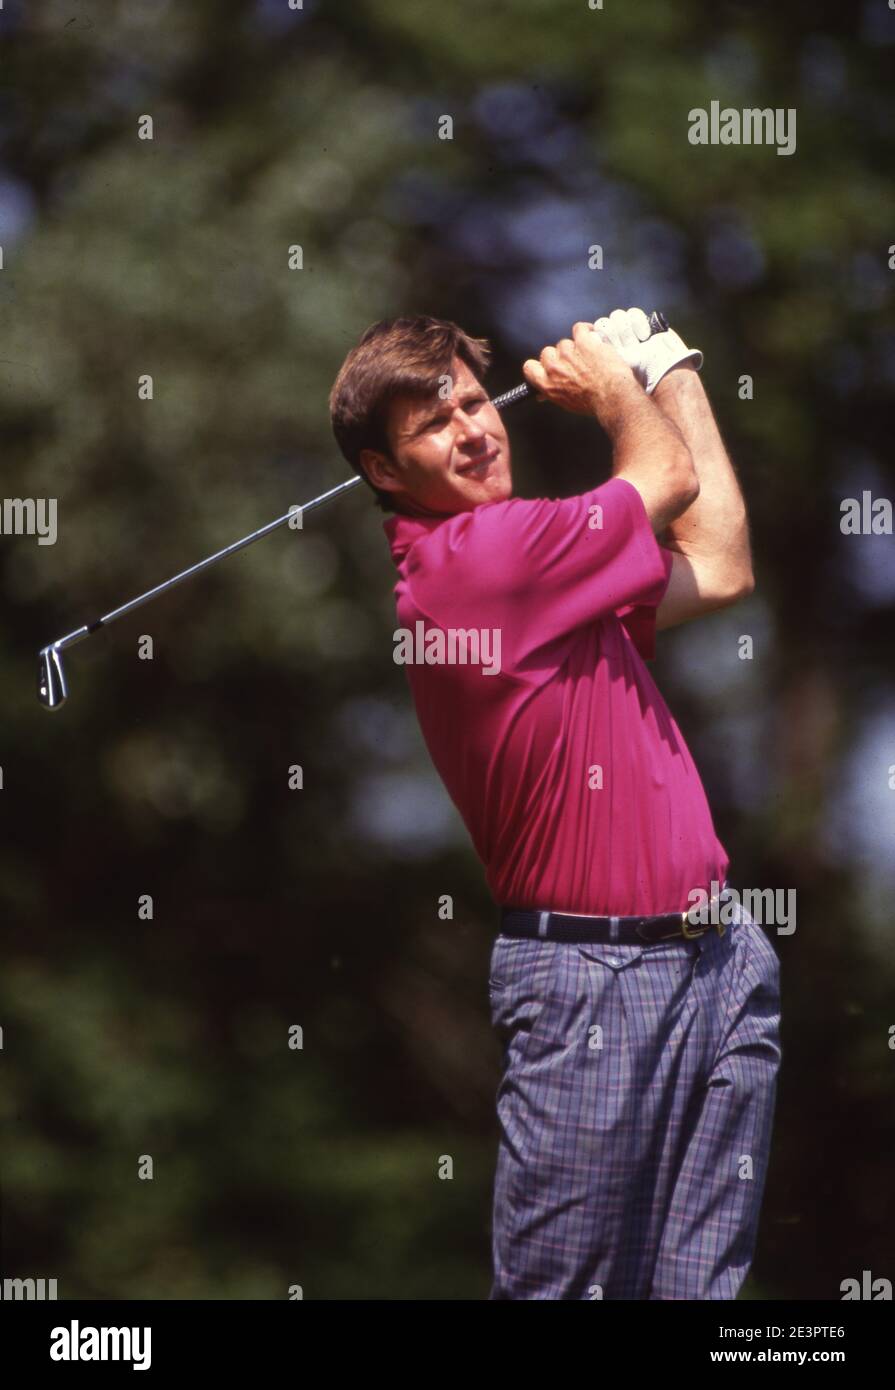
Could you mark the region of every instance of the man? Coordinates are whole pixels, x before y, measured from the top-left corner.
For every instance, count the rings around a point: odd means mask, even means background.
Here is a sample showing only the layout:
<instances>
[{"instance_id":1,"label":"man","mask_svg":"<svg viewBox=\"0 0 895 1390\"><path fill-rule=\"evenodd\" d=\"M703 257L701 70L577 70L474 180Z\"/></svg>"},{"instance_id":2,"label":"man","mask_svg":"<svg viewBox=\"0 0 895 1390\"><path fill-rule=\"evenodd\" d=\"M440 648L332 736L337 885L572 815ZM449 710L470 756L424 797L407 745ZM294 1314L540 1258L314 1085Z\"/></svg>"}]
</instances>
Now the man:
<instances>
[{"instance_id":1,"label":"man","mask_svg":"<svg viewBox=\"0 0 895 1390\"><path fill-rule=\"evenodd\" d=\"M599 422L612 444L612 477L577 496L559 500L513 498L508 435L482 384L489 346L448 322L422 317L373 324L345 360L329 399L335 438L391 515L384 525L400 578L395 590L401 629L425 632L425 656L406 667L421 727L435 765L467 826L502 916L489 978L492 1022L504 1047L504 1072L496 1100L500 1129L493 1216L494 1299L734 1299L751 1264L766 1173L779 1061L779 962L766 936L738 904L698 928L683 914L726 880L727 856L716 836L702 785L682 735L644 664L654 656L655 632L727 606L753 590L745 505L696 369L702 360L672 332L652 335L641 310L586 324L524 366L525 378L541 397ZM489 646L490 665L468 661L470 633Z\"/></svg>"}]
</instances>

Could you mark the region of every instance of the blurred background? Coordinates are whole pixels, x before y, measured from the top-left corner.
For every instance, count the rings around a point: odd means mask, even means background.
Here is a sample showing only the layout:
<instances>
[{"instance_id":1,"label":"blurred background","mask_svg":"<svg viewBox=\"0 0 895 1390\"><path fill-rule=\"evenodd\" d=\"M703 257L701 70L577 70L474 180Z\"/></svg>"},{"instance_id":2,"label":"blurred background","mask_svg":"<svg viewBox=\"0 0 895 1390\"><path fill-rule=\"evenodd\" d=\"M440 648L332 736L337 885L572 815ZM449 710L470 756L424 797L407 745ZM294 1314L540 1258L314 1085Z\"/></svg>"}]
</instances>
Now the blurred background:
<instances>
[{"instance_id":1,"label":"blurred background","mask_svg":"<svg viewBox=\"0 0 895 1390\"><path fill-rule=\"evenodd\" d=\"M494 343L493 393L518 383L522 359L613 307L660 307L706 356L704 377L750 506L758 588L747 603L660 636L653 670L702 771L734 886L797 890L797 932L773 940L782 961L784 1033L775 1139L758 1251L743 1297L837 1299L843 1278L894 1276L891 1196L895 739L893 536L841 534L842 499L893 495L890 404L895 372L892 284L895 15L884 0L760 7L728 0L588 4L583 0L245 2L7 0L0 15L0 432L5 496L58 498L58 541L0 535L2 776L0 1056L2 1275L57 1278L62 1298L283 1298L298 1283L307 1298L486 1298L490 1285L490 1215L500 1057L488 1016L487 973L497 914L463 827L430 764L392 648L394 570L372 495L360 488L99 635L69 655L70 703L51 716L36 703L36 650L348 476L330 433L326 395L345 353L371 321L410 311L449 317ZM607 477L609 456L597 425L527 402L507 414L519 495L569 496ZM797 109L797 150L689 144L688 111L711 104ZM754 637L754 660L738 659L739 635ZM142 1154L154 1158L154 1181L137 1180ZM440 1155L453 1157L453 1181L438 1179Z\"/></svg>"}]
</instances>

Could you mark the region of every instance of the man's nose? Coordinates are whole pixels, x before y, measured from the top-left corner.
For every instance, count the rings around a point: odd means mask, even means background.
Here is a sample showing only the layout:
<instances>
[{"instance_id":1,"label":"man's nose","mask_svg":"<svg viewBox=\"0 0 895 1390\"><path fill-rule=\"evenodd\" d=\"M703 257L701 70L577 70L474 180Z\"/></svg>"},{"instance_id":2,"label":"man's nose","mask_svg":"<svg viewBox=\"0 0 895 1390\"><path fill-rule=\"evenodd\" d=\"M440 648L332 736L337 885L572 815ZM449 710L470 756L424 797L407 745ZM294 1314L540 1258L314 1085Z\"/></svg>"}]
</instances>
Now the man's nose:
<instances>
[{"instance_id":1,"label":"man's nose","mask_svg":"<svg viewBox=\"0 0 895 1390\"><path fill-rule=\"evenodd\" d=\"M474 441L484 438L487 432L481 424L461 410L457 412L458 432L463 441Z\"/></svg>"}]
</instances>

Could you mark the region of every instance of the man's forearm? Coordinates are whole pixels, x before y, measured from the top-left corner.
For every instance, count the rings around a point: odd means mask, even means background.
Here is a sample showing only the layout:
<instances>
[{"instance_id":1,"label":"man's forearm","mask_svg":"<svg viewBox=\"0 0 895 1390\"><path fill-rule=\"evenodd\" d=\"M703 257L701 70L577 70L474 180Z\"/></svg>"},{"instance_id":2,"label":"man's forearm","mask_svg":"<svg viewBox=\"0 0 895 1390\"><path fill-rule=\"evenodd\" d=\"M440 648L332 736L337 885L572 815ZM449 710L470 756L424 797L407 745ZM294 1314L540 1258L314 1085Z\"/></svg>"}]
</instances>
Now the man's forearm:
<instances>
[{"instance_id":1,"label":"man's forearm","mask_svg":"<svg viewBox=\"0 0 895 1390\"><path fill-rule=\"evenodd\" d=\"M674 422L661 411L651 396L647 395L631 375L629 389L616 394L609 406L604 402L597 415L612 444L612 474L627 479L640 493L654 532L658 533L673 523L691 503L699 488L693 460Z\"/></svg>"},{"instance_id":2,"label":"man's forearm","mask_svg":"<svg viewBox=\"0 0 895 1390\"><path fill-rule=\"evenodd\" d=\"M667 548L715 562L719 572L734 591L752 584L752 571L746 507L733 467L722 440L709 402L698 373L689 366L672 369L658 384L652 397L659 409L679 431L691 454L700 485L699 495L689 507L670 523L660 539Z\"/></svg>"}]
</instances>

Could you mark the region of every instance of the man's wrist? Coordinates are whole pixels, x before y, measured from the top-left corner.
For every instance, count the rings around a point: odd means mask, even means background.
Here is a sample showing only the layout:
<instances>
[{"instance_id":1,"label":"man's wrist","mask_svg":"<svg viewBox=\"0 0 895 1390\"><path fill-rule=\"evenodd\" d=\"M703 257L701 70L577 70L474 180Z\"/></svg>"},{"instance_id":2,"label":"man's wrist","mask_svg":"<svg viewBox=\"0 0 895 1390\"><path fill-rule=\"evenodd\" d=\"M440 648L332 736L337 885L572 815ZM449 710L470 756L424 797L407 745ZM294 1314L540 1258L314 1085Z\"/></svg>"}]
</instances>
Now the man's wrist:
<instances>
[{"instance_id":1,"label":"man's wrist","mask_svg":"<svg viewBox=\"0 0 895 1390\"><path fill-rule=\"evenodd\" d=\"M700 393L703 389L699 373L692 361L685 361L674 365L664 374L654 388L652 394L654 400L659 404L663 398L695 391Z\"/></svg>"},{"instance_id":2,"label":"man's wrist","mask_svg":"<svg viewBox=\"0 0 895 1390\"><path fill-rule=\"evenodd\" d=\"M618 382L611 392L592 396L592 411L606 433L612 438L621 430L647 399L643 390L632 373L629 381Z\"/></svg>"}]
</instances>

